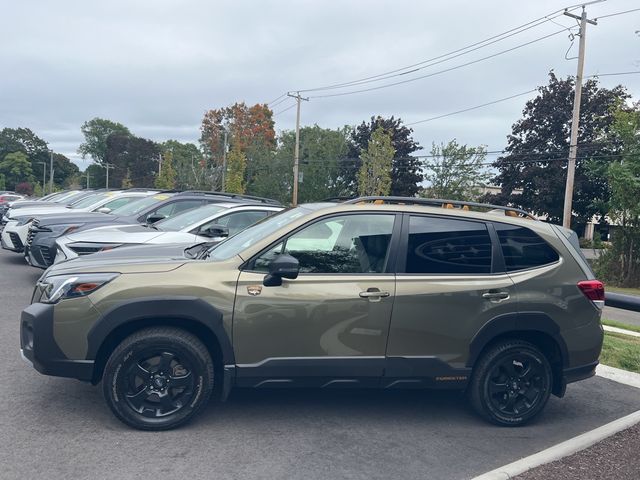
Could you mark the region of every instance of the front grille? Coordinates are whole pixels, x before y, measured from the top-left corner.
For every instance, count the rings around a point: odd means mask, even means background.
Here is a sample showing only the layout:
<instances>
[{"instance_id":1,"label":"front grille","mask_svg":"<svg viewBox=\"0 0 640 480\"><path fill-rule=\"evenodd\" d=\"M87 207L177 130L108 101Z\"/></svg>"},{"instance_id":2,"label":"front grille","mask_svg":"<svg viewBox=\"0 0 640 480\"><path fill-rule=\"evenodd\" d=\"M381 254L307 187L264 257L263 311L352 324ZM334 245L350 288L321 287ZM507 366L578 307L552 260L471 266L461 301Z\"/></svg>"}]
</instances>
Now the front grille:
<instances>
[{"instance_id":1,"label":"front grille","mask_svg":"<svg viewBox=\"0 0 640 480\"><path fill-rule=\"evenodd\" d=\"M19 250L23 250L24 246L17 233L13 232L9 232L9 236L14 247L14 249Z\"/></svg>"},{"instance_id":2,"label":"front grille","mask_svg":"<svg viewBox=\"0 0 640 480\"><path fill-rule=\"evenodd\" d=\"M41 255L44 262L47 266L51 266L53 263L50 253L49 248L45 247L41 247L40 250Z\"/></svg>"},{"instance_id":3,"label":"front grille","mask_svg":"<svg viewBox=\"0 0 640 480\"><path fill-rule=\"evenodd\" d=\"M36 230L40 222L36 219L37 220L33 220L29 228L27 238L26 245L30 247L33 243L33 240L36 234Z\"/></svg>"}]
</instances>

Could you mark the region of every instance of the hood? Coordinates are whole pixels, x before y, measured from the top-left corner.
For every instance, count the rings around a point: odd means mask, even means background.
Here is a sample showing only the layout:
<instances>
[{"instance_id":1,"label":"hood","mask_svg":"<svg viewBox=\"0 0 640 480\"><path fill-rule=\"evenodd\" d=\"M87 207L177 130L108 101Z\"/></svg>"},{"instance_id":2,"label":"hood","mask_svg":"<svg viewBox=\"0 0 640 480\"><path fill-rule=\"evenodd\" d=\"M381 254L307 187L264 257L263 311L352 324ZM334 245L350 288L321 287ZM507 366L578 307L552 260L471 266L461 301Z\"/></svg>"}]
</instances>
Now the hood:
<instances>
[{"instance_id":1,"label":"hood","mask_svg":"<svg viewBox=\"0 0 640 480\"><path fill-rule=\"evenodd\" d=\"M177 269L188 261L182 253L186 246L174 246L172 253L179 252L176 256L158 252L154 254L149 250L153 248L164 248L168 246L156 247L126 247L109 252L102 252L65 261L55 264L45 271L44 276L54 275L80 273L104 272L137 273L167 272ZM134 248L143 250L136 254L126 252L122 255L114 253Z\"/></svg>"},{"instance_id":2,"label":"hood","mask_svg":"<svg viewBox=\"0 0 640 480\"><path fill-rule=\"evenodd\" d=\"M171 244L126 246L111 250L95 253L81 258L84 260L92 260L114 262L127 262L139 260L164 262L178 260L184 261L188 259L184 251L194 246L190 243L173 243Z\"/></svg>"},{"instance_id":3,"label":"hood","mask_svg":"<svg viewBox=\"0 0 640 480\"><path fill-rule=\"evenodd\" d=\"M110 225L83 231L78 233L73 233L67 236L67 243L76 242L117 243L121 243L125 244L129 243L138 244L150 242L155 238L165 233L146 226L139 225L130 225L114 226Z\"/></svg>"},{"instance_id":4,"label":"hood","mask_svg":"<svg viewBox=\"0 0 640 480\"><path fill-rule=\"evenodd\" d=\"M118 224L119 222L118 218L109 214L93 212L78 212L70 209L63 213L39 214L33 216L37 218L42 226L47 225L79 223L90 223L103 224L107 223L114 224ZM16 216L21 215L21 209L16 212Z\"/></svg>"},{"instance_id":5,"label":"hood","mask_svg":"<svg viewBox=\"0 0 640 480\"><path fill-rule=\"evenodd\" d=\"M53 213L57 214L61 214L67 212L72 212L73 210L63 206L53 206L52 205L39 207L33 206L22 207L24 208L13 209L13 208L9 210L9 218L11 219L17 217L30 216L34 217L40 215Z\"/></svg>"}]
</instances>

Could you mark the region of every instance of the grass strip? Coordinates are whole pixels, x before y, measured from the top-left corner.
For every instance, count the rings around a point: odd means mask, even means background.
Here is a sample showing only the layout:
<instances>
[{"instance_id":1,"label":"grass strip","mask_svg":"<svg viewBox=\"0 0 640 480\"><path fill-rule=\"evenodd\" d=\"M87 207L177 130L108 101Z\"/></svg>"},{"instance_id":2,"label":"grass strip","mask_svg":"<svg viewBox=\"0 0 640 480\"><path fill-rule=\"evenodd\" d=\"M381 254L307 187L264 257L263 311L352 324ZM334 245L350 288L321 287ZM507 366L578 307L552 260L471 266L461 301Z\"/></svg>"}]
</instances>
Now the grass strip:
<instances>
[{"instance_id":1,"label":"grass strip","mask_svg":"<svg viewBox=\"0 0 640 480\"><path fill-rule=\"evenodd\" d=\"M632 331L640 333L640 326L632 325L612 320L606 319L602 319L602 324L608 326L615 327Z\"/></svg>"},{"instance_id":2,"label":"grass strip","mask_svg":"<svg viewBox=\"0 0 640 480\"><path fill-rule=\"evenodd\" d=\"M600 362L605 365L630 371L640 373L640 338L609 332L605 332L603 348L600 358Z\"/></svg>"}]
</instances>

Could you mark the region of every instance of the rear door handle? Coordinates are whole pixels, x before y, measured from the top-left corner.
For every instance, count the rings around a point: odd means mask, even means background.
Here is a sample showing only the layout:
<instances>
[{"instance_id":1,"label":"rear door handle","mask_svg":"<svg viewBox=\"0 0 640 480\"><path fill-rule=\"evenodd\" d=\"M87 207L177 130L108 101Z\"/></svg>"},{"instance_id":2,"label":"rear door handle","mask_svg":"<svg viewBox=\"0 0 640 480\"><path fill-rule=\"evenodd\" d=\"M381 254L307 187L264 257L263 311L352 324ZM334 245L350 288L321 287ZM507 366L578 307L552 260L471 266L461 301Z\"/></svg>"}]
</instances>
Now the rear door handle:
<instances>
[{"instance_id":1,"label":"rear door handle","mask_svg":"<svg viewBox=\"0 0 640 480\"><path fill-rule=\"evenodd\" d=\"M366 290L368 291L363 291L358 294L362 298L380 298L389 297L391 293L384 291L380 291L379 289L375 288L370 288Z\"/></svg>"},{"instance_id":2,"label":"rear door handle","mask_svg":"<svg viewBox=\"0 0 640 480\"><path fill-rule=\"evenodd\" d=\"M509 294L508 292L487 292L483 294L482 293L482 297L486 299L493 300L503 300L508 299L510 295Z\"/></svg>"}]
</instances>

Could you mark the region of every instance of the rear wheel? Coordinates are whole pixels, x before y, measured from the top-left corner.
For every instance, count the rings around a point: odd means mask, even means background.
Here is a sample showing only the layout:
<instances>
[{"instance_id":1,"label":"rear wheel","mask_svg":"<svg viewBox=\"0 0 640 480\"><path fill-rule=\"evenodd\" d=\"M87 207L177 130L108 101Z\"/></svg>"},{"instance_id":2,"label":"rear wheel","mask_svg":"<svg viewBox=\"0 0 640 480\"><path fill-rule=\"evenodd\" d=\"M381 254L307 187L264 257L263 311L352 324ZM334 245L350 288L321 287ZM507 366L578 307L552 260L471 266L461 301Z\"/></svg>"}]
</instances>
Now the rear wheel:
<instances>
[{"instance_id":1,"label":"rear wheel","mask_svg":"<svg viewBox=\"0 0 640 480\"><path fill-rule=\"evenodd\" d=\"M214 369L212 360L207 349L194 335L176 328L157 327L145 329L135 333L128 337L114 350L106 364L103 379L103 392L108 405L117 418L132 427L145 430L164 430L174 428L187 422L201 410L209 401L213 387Z\"/></svg>"},{"instance_id":2,"label":"rear wheel","mask_svg":"<svg viewBox=\"0 0 640 480\"><path fill-rule=\"evenodd\" d=\"M553 379L551 367L545 355L534 345L521 340L507 340L492 347L482 356L474 369L469 391L472 406L484 418L496 424L507 426L523 425L540 413L548 401Z\"/></svg>"}]
</instances>

